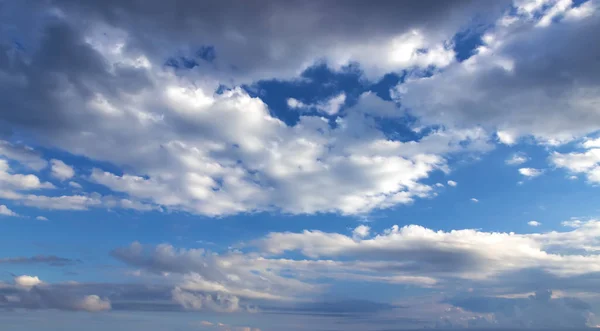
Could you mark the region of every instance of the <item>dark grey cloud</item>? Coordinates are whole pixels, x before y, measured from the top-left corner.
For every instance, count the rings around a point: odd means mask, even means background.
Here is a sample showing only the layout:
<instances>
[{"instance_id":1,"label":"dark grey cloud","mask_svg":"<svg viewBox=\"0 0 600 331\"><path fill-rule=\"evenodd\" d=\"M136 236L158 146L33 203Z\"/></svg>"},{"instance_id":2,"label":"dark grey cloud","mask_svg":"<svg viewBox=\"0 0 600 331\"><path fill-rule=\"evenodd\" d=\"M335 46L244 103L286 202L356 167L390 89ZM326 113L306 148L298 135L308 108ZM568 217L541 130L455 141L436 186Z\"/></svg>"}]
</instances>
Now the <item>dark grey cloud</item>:
<instances>
[{"instance_id":1,"label":"dark grey cloud","mask_svg":"<svg viewBox=\"0 0 600 331\"><path fill-rule=\"evenodd\" d=\"M162 61L182 50L184 55L191 57L204 45L215 46L216 58L212 63L200 63L199 70L211 72L225 78L271 78L294 75L306 65L330 55L332 46L339 47L364 44L369 41L383 40L414 29L422 30L437 37L451 37L454 32L477 15L487 19L496 17L510 2L450 1L422 1L402 2L383 0L368 3L361 1L273 1L269 0L241 2L237 1L215 1L201 2L190 0L180 0L168 3L160 1L88 1L57 0L52 3L62 9L84 25L93 25L96 21L127 31L129 47L151 54Z\"/></svg>"},{"instance_id":2,"label":"dark grey cloud","mask_svg":"<svg viewBox=\"0 0 600 331\"><path fill-rule=\"evenodd\" d=\"M0 258L0 264L47 264L51 266L66 266L78 264L82 263L82 261L78 259L73 259L55 256L53 255L38 255L30 257L16 257Z\"/></svg>"}]
</instances>

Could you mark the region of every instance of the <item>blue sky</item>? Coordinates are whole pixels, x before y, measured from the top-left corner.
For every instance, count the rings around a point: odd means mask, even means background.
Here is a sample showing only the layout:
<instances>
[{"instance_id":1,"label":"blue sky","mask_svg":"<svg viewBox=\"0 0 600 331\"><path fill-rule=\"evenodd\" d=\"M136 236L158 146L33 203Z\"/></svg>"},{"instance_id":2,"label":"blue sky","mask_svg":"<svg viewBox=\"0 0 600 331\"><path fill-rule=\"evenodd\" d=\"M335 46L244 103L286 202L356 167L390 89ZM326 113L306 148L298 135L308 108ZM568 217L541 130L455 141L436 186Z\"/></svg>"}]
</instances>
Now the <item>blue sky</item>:
<instances>
[{"instance_id":1,"label":"blue sky","mask_svg":"<svg viewBox=\"0 0 600 331\"><path fill-rule=\"evenodd\" d=\"M14 330L76 330L84 323L92 330L354 330L380 330L426 328L579 328L600 326L600 220L600 137L600 82L599 47L593 42L600 24L600 8L597 1L435 2L431 3L293 2L261 1L245 5L235 1L210 4L181 0L169 7L158 1L88 2L60 1L4 4L0 9L0 187L0 322Z\"/></svg>"}]
</instances>

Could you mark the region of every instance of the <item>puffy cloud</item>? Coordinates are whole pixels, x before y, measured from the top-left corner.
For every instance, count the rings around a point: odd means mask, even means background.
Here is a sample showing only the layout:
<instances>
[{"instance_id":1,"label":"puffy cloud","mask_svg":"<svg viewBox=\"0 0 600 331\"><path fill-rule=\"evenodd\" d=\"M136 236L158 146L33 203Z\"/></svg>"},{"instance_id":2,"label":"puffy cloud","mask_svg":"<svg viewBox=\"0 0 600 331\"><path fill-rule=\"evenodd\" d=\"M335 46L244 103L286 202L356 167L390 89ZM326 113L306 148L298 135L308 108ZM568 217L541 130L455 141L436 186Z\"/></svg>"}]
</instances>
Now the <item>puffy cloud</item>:
<instances>
[{"instance_id":1,"label":"puffy cloud","mask_svg":"<svg viewBox=\"0 0 600 331\"><path fill-rule=\"evenodd\" d=\"M51 168L52 176L62 181L71 178L75 175L75 173L74 169L70 166L64 163L63 161L55 159L53 159L49 162L51 162Z\"/></svg>"},{"instance_id":2,"label":"puffy cloud","mask_svg":"<svg viewBox=\"0 0 600 331\"><path fill-rule=\"evenodd\" d=\"M55 187L50 183L46 182L42 182L36 175L30 174L18 174L12 173L8 161L0 158L0 181L3 189L28 190L33 190L49 188Z\"/></svg>"},{"instance_id":3,"label":"puffy cloud","mask_svg":"<svg viewBox=\"0 0 600 331\"><path fill-rule=\"evenodd\" d=\"M541 226L539 225L543 224L537 221L533 220L531 222L530 220L527 224L530 226L535 227Z\"/></svg>"},{"instance_id":4,"label":"puffy cloud","mask_svg":"<svg viewBox=\"0 0 600 331\"><path fill-rule=\"evenodd\" d=\"M452 187L456 187L457 186L457 182L452 180L447 181L447 184Z\"/></svg>"},{"instance_id":5,"label":"puffy cloud","mask_svg":"<svg viewBox=\"0 0 600 331\"><path fill-rule=\"evenodd\" d=\"M581 275L600 271L598 251L600 243L596 237L600 227L598 221L589 221L573 231L526 234L484 232L473 230L434 231L420 226L412 225L401 227L395 226L369 239L358 240L341 234L316 231L305 231L301 233L273 233L255 243L265 252L275 255L283 254L289 251L298 251L309 258L328 258L339 257L381 261L380 270L394 270L404 275L435 277L456 277L473 280L491 278L510 271L532 269L540 269L551 274L563 276Z\"/></svg>"},{"instance_id":6,"label":"puffy cloud","mask_svg":"<svg viewBox=\"0 0 600 331\"><path fill-rule=\"evenodd\" d=\"M28 146L20 145L16 145L11 143L7 141L0 140L0 156L3 156L9 159L15 160L33 170L39 171L47 166L47 161L42 158L34 149Z\"/></svg>"},{"instance_id":7,"label":"puffy cloud","mask_svg":"<svg viewBox=\"0 0 600 331\"><path fill-rule=\"evenodd\" d=\"M6 205L0 205L0 215L9 216L18 216L18 214L9 209Z\"/></svg>"},{"instance_id":8,"label":"puffy cloud","mask_svg":"<svg viewBox=\"0 0 600 331\"><path fill-rule=\"evenodd\" d=\"M353 237L356 238L364 238L369 236L370 231L370 227L365 225L359 225L359 226L355 228L352 232Z\"/></svg>"},{"instance_id":9,"label":"puffy cloud","mask_svg":"<svg viewBox=\"0 0 600 331\"><path fill-rule=\"evenodd\" d=\"M508 159L504 162L508 165L520 165L528 161L529 159L526 154L522 153L515 153Z\"/></svg>"},{"instance_id":10,"label":"puffy cloud","mask_svg":"<svg viewBox=\"0 0 600 331\"><path fill-rule=\"evenodd\" d=\"M506 14L482 38L483 43L472 57L460 63L453 63L442 71L430 77L413 79L398 87L400 102L425 124L444 124L450 126L465 127L482 124L486 130L496 130L500 142L513 145L519 137L531 135L541 142L552 145L560 144L596 131L600 125L600 113L597 108L600 76L596 62L600 49L597 45L590 47L589 42L600 28L600 19L597 2L589 1L577 7L570 1L515 2L515 10ZM542 4L533 11L525 10L529 2Z\"/></svg>"},{"instance_id":11,"label":"puffy cloud","mask_svg":"<svg viewBox=\"0 0 600 331\"><path fill-rule=\"evenodd\" d=\"M315 104L306 104L298 100L293 98L288 98L287 103L288 107L295 109L308 109L313 108L326 114L331 116L336 115L344 104L346 99L346 94L342 93L323 102Z\"/></svg>"},{"instance_id":12,"label":"puffy cloud","mask_svg":"<svg viewBox=\"0 0 600 331\"><path fill-rule=\"evenodd\" d=\"M582 173L586 175L589 182L596 183L600 183L600 147L598 147L600 139L591 139L587 138L581 145L585 150L584 152L577 152L565 153L553 152L550 157L551 162L557 167L566 169L574 173Z\"/></svg>"},{"instance_id":13,"label":"puffy cloud","mask_svg":"<svg viewBox=\"0 0 600 331\"><path fill-rule=\"evenodd\" d=\"M38 216L34 219L41 221L48 221L48 218L43 216Z\"/></svg>"},{"instance_id":14,"label":"puffy cloud","mask_svg":"<svg viewBox=\"0 0 600 331\"><path fill-rule=\"evenodd\" d=\"M111 309L111 304L109 300L103 299L96 295L86 295L81 301L77 302L75 306L76 310L82 310L90 312L95 312L109 310Z\"/></svg>"},{"instance_id":15,"label":"puffy cloud","mask_svg":"<svg viewBox=\"0 0 600 331\"><path fill-rule=\"evenodd\" d=\"M469 200L475 203L478 203L480 201L476 198L472 198Z\"/></svg>"},{"instance_id":16,"label":"puffy cloud","mask_svg":"<svg viewBox=\"0 0 600 331\"><path fill-rule=\"evenodd\" d=\"M28 288L40 285L42 284L42 281L36 276L23 275L15 277L14 281L17 286L21 287Z\"/></svg>"},{"instance_id":17,"label":"puffy cloud","mask_svg":"<svg viewBox=\"0 0 600 331\"><path fill-rule=\"evenodd\" d=\"M347 96L340 94L316 106L323 111L338 116L334 124L318 115L302 116L296 124L289 125L272 115L266 104L239 88L213 93L223 81L211 75L199 75L194 69L183 73L163 66L166 57L156 57L154 43L144 43L129 29L133 23L144 25L149 16L167 20L157 3L146 6L148 17L136 11L134 3L123 4L121 14L141 20L110 20L104 24L87 24L80 28L78 18L87 16L90 21L104 20L106 13L122 5L115 3L113 7L80 6L68 1L55 3L64 11L50 23L38 22L39 34L30 41L39 47L30 48L27 54L3 64L2 71L14 76L25 76L24 85L16 81L7 87L7 104L22 110L0 115L15 130L25 130L45 144L96 160L109 162L126 169L125 173L111 173L99 168L88 178L147 206L138 210L151 209L148 205L159 205L168 209L214 216L256 211L275 210L293 214L327 212L358 214L408 203L432 194L430 186L420 183L434 171L448 171L446 156L451 153L482 151L490 149L488 133L478 128L463 130L434 129L416 141L391 141L377 124L376 118L402 115L395 103L382 100L373 93L364 93L350 110L339 111ZM413 28L389 36L396 47L407 48L393 54L404 59L394 65L399 71L404 65L442 63L435 50L425 51L426 36ZM27 205L51 208L87 209L91 206L102 206L94 196L83 194L58 198L19 196ZM287 16L287 6L321 17L320 5L285 5L273 3L268 9ZM458 13L481 5L475 2L452 6L446 10ZM215 64L228 60L227 51L215 44L217 55ZM402 10L393 20L394 24L422 25L420 20L398 23L398 17L408 15ZM262 56L250 62L254 65L274 65ZM346 21L350 8L344 5L338 14ZM255 70L236 62L236 72ZM343 50L342 39L336 39L336 52ZM206 24L193 15L189 24ZM252 19L252 23L263 29L272 28ZM225 7L220 9L225 16L234 14ZM35 103L26 103L30 95L36 95ZM433 15L430 9L423 9L422 15ZM190 12L198 8L191 3ZM53 85L57 89L43 89Z\"/></svg>"},{"instance_id":18,"label":"puffy cloud","mask_svg":"<svg viewBox=\"0 0 600 331\"><path fill-rule=\"evenodd\" d=\"M543 172L543 170L532 168L519 168L518 170L521 175L527 177L532 177L530 178L536 177L542 174Z\"/></svg>"}]
</instances>

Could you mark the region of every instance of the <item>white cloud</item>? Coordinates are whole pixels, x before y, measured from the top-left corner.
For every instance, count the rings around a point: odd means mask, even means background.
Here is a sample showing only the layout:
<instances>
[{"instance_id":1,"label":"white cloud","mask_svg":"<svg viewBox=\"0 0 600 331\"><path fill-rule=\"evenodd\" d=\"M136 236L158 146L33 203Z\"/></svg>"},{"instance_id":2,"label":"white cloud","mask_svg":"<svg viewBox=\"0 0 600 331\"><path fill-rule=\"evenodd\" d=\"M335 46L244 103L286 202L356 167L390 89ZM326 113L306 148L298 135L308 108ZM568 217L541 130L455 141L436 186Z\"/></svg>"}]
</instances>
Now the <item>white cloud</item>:
<instances>
[{"instance_id":1,"label":"white cloud","mask_svg":"<svg viewBox=\"0 0 600 331\"><path fill-rule=\"evenodd\" d=\"M76 307L78 310L82 310L90 312L96 312L110 310L111 308L111 304L109 300L103 299L96 295L87 295L78 303Z\"/></svg>"},{"instance_id":2,"label":"white cloud","mask_svg":"<svg viewBox=\"0 0 600 331\"><path fill-rule=\"evenodd\" d=\"M517 138L514 134L507 131L498 131L497 134L498 140L502 143L508 145L513 145L517 142Z\"/></svg>"},{"instance_id":3,"label":"white cloud","mask_svg":"<svg viewBox=\"0 0 600 331\"><path fill-rule=\"evenodd\" d=\"M457 186L457 182L453 181L454 180L450 180L446 182L448 183L447 184L452 187L456 187Z\"/></svg>"},{"instance_id":4,"label":"white cloud","mask_svg":"<svg viewBox=\"0 0 600 331\"><path fill-rule=\"evenodd\" d=\"M581 145L587 149L583 152L577 152L565 153L553 152L550 157L551 162L557 167L566 169L573 173L580 173L585 174L589 182L594 183L600 183L600 148L596 147L597 144L597 140L588 139Z\"/></svg>"},{"instance_id":5,"label":"white cloud","mask_svg":"<svg viewBox=\"0 0 600 331\"><path fill-rule=\"evenodd\" d=\"M543 223L537 222L539 221L531 220L533 221L529 221L527 224L530 226L537 227L541 225Z\"/></svg>"},{"instance_id":6,"label":"white cloud","mask_svg":"<svg viewBox=\"0 0 600 331\"><path fill-rule=\"evenodd\" d=\"M70 166L64 163L63 161L55 159L53 159L49 162L51 162L51 166L52 176L62 181L71 178L75 175L75 173L74 169Z\"/></svg>"},{"instance_id":7,"label":"white cloud","mask_svg":"<svg viewBox=\"0 0 600 331\"><path fill-rule=\"evenodd\" d=\"M520 165L528 161L530 159L523 153L515 153L508 159L504 162L508 165Z\"/></svg>"},{"instance_id":8,"label":"white cloud","mask_svg":"<svg viewBox=\"0 0 600 331\"><path fill-rule=\"evenodd\" d=\"M532 168L519 168L518 170L521 175L527 177L532 177L530 178L536 177L542 174L543 172L543 170Z\"/></svg>"},{"instance_id":9,"label":"white cloud","mask_svg":"<svg viewBox=\"0 0 600 331\"><path fill-rule=\"evenodd\" d=\"M572 220L560 222L562 223L560 224L567 227L575 228L579 228L584 225L585 225L585 222L577 219L570 219Z\"/></svg>"},{"instance_id":10,"label":"white cloud","mask_svg":"<svg viewBox=\"0 0 600 331\"><path fill-rule=\"evenodd\" d=\"M435 186L441 188L443 188L445 186L441 183L436 183Z\"/></svg>"},{"instance_id":11,"label":"white cloud","mask_svg":"<svg viewBox=\"0 0 600 331\"><path fill-rule=\"evenodd\" d=\"M294 98L287 98L287 104L289 108L296 109L315 109L326 114L331 116L336 115L344 104L346 99L346 94L342 93L325 100L325 101L314 104L306 104Z\"/></svg>"},{"instance_id":12,"label":"white cloud","mask_svg":"<svg viewBox=\"0 0 600 331\"><path fill-rule=\"evenodd\" d=\"M6 205L0 205L0 215L9 216L18 216L18 214L9 209Z\"/></svg>"},{"instance_id":13,"label":"white cloud","mask_svg":"<svg viewBox=\"0 0 600 331\"><path fill-rule=\"evenodd\" d=\"M361 239L369 236L370 231L370 227L365 225L359 225L359 226L355 228L352 232L354 238L358 238Z\"/></svg>"},{"instance_id":14,"label":"white cloud","mask_svg":"<svg viewBox=\"0 0 600 331\"><path fill-rule=\"evenodd\" d=\"M47 218L43 216L38 216L37 215L36 220L43 221L48 221L48 218Z\"/></svg>"},{"instance_id":15,"label":"white cloud","mask_svg":"<svg viewBox=\"0 0 600 331\"><path fill-rule=\"evenodd\" d=\"M72 181L71 181L68 183L70 187L77 189L82 189L81 183L80 185L79 183Z\"/></svg>"},{"instance_id":16,"label":"white cloud","mask_svg":"<svg viewBox=\"0 0 600 331\"><path fill-rule=\"evenodd\" d=\"M305 256L313 259L322 258L361 258L373 263L380 262L380 273L384 270L397 270L400 274L425 277L455 277L472 280L492 278L507 272L536 268L561 277L580 275L600 271L600 242L597 236L600 232L600 221L588 221L573 231L525 234L486 232L471 230L434 231L420 226L413 225L402 227L395 226L369 239L358 240L341 234L316 231L305 231L301 233L272 233L256 244L268 254L277 255L290 251L297 251ZM576 250L584 250L587 254L583 255Z\"/></svg>"},{"instance_id":17,"label":"white cloud","mask_svg":"<svg viewBox=\"0 0 600 331\"><path fill-rule=\"evenodd\" d=\"M0 182L2 189L8 188L18 190L33 190L49 188L54 188L53 184L46 182L42 182L36 175L30 174L14 174L11 170L7 161L0 158Z\"/></svg>"},{"instance_id":18,"label":"white cloud","mask_svg":"<svg viewBox=\"0 0 600 331\"><path fill-rule=\"evenodd\" d=\"M25 288L29 288L43 284L43 282L36 276L22 275L14 278L14 281L17 286Z\"/></svg>"},{"instance_id":19,"label":"white cloud","mask_svg":"<svg viewBox=\"0 0 600 331\"><path fill-rule=\"evenodd\" d=\"M479 200L475 198L472 198L469 200L475 203L478 203L479 201Z\"/></svg>"},{"instance_id":20,"label":"white cloud","mask_svg":"<svg viewBox=\"0 0 600 331\"><path fill-rule=\"evenodd\" d=\"M16 145L6 141L0 140L0 156L3 156L9 159L15 160L31 169L38 171L41 170L47 166L47 161L45 160L37 153L30 147L21 145Z\"/></svg>"}]
</instances>

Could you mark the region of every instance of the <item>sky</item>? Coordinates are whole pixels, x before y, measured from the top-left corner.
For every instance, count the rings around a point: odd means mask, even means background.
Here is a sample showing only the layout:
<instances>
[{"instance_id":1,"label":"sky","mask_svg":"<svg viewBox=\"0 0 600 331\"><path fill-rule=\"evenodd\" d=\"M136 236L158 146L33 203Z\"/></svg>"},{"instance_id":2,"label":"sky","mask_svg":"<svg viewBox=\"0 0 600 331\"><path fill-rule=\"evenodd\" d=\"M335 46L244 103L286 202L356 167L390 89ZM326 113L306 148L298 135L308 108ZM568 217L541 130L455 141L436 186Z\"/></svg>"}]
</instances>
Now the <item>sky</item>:
<instances>
[{"instance_id":1,"label":"sky","mask_svg":"<svg viewBox=\"0 0 600 331\"><path fill-rule=\"evenodd\" d=\"M229 331L309 330L382 331L431 328L574 329L600 327L600 4L597 0L434 1L270 1L0 0L0 325L9 330L110 331L206 330Z\"/></svg>"}]
</instances>

